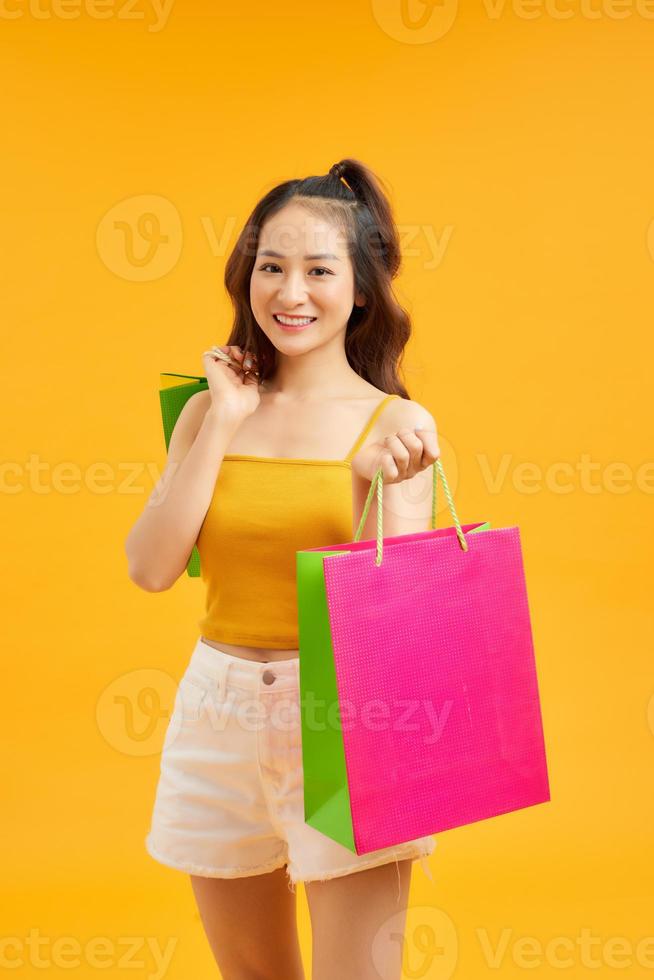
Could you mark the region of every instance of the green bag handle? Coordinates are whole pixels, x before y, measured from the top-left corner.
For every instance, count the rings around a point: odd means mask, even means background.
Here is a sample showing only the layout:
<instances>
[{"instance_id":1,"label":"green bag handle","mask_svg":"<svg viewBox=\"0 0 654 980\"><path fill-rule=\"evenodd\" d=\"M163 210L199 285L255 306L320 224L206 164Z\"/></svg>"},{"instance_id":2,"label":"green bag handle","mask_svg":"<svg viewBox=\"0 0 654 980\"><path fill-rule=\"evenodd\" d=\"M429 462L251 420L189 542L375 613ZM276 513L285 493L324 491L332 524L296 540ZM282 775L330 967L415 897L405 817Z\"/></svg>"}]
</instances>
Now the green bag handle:
<instances>
[{"instance_id":1,"label":"green bag handle","mask_svg":"<svg viewBox=\"0 0 654 980\"><path fill-rule=\"evenodd\" d=\"M362 533L372 500L373 493L376 487L377 495L377 547L375 563L378 567L382 563L383 541L383 511L382 502L383 470L381 465L374 475L359 525L354 537L354 542L358 542ZM442 465L440 458L437 458L433 466L433 487L431 525L432 530L436 529L436 515L437 481L439 475L444 488L447 501L456 529L457 536L462 550L467 551L468 545L461 527Z\"/></svg>"}]
</instances>

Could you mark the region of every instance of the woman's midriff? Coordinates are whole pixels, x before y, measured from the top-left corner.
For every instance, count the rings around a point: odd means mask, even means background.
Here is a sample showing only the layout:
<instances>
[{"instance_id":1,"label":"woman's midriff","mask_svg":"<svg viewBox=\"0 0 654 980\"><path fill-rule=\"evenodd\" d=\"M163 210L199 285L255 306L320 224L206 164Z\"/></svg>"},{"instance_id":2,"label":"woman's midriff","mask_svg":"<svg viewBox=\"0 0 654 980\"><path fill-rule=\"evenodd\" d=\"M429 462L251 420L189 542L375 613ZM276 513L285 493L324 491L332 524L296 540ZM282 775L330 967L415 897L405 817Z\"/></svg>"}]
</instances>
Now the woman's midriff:
<instances>
[{"instance_id":1,"label":"woman's midriff","mask_svg":"<svg viewBox=\"0 0 654 980\"><path fill-rule=\"evenodd\" d=\"M202 641L216 649L221 650L233 656L255 661L260 662L270 662L286 660L299 657L299 650L293 649L285 650L246 646L212 641L203 636L201 636Z\"/></svg>"}]
</instances>

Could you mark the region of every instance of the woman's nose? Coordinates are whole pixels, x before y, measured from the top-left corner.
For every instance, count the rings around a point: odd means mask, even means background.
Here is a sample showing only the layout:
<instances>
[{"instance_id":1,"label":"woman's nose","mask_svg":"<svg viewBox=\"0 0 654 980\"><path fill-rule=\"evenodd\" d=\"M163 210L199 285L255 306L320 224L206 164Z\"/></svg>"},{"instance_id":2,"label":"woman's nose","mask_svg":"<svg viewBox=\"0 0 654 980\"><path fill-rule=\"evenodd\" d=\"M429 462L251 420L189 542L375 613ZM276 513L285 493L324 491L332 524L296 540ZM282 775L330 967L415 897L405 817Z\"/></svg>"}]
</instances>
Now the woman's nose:
<instances>
[{"instance_id":1,"label":"woman's nose","mask_svg":"<svg viewBox=\"0 0 654 980\"><path fill-rule=\"evenodd\" d=\"M279 288L279 295L281 300L288 303L300 302L306 294L306 286L302 272L295 274L292 273L285 277Z\"/></svg>"}]
</instances>

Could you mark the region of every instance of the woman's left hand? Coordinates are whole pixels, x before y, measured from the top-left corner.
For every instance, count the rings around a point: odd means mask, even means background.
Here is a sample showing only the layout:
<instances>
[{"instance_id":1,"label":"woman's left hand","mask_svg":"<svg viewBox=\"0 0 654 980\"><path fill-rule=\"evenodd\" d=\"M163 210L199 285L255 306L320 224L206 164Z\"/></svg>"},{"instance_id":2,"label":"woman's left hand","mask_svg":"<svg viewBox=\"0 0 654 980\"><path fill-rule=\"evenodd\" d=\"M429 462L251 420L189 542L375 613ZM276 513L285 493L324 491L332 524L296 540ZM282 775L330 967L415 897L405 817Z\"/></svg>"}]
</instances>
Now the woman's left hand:
<instances>
[{"instance_id":1,"label":"woman's left hand","mask_svg":"<svg viewBox=\"0 0 654 980\"><path fill-rule=\"evenodd\" d=\"M422 428L401 428L394 434L386 436L384 440L364 446L352 458L352 469L361 477L371 482L381 465L384 484L399 483L411 478L434 463L440 456L437 430Z\"/></svg>"}]
</instances>

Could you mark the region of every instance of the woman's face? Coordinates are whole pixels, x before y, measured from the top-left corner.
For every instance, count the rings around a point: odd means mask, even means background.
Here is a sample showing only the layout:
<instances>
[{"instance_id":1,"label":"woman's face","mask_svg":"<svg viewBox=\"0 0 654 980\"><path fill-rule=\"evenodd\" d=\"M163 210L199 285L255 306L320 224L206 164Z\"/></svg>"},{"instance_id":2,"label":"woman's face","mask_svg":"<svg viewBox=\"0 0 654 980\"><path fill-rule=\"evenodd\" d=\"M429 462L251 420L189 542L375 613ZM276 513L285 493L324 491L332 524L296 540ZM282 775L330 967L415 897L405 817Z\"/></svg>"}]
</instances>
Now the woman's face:
<instances>
[{"instance_id":1,"label":"woman's face","mask_svg":"<svg viewBox=\"0 0 654 980\"><path fill-rule=\"evenodd\" d=\"M291 203L267 220L261 228L256 256L250 280L250 303L256 321L278 351L292 356L322 345L345 331L354 304L365 305L365 298L360 292L355 295L354 274L343 232L325 219L318 218L297 203ZM293 329L286 329L275 317L279 315L285 316L298 325ZM313 318L309 325L300 327L304 317Z\"/></svg>"}]
</instances>

